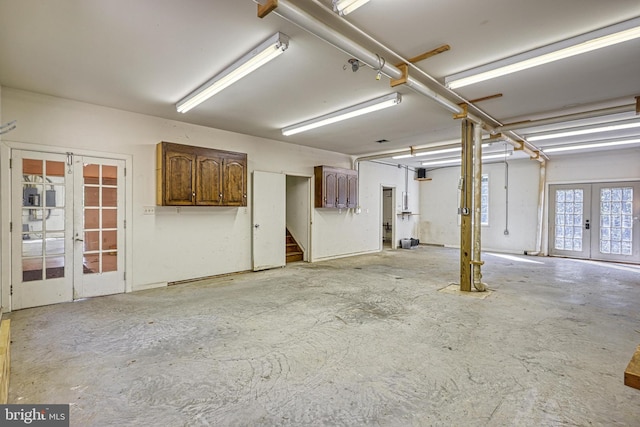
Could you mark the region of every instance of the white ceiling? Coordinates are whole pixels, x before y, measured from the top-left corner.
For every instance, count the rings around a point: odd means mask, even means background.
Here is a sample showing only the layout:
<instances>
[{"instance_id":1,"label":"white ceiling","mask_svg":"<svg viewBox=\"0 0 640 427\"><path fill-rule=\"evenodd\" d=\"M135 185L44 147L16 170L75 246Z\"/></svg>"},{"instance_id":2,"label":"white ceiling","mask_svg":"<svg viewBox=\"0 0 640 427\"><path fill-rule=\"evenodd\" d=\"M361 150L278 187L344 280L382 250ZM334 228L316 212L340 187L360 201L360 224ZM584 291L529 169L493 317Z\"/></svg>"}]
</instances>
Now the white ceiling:
<instances>
[{"instance_id":1,"label":"white ceiling","mask_svg":"<svg viewBox=\"0 0 640 427\"><path fill-rule=\"evenodd\" d=\"M352 73L348 55L273 13L262 19L256 16L256 4L250 0L0 0L0 85L166 118L359 156L428 145L460 137L460 124L450 113L431 100L403 86L390 89L388 77L375 80L376 71L365 66ZM399 62L395 56L343 24L345 19L403 57L412 57L448 43L452 50L415 64L439 82L435 85L417 71L410 74L439 92L445 76L561 40L640 16L639 0L484 0L481 4L468 0L373 0L343 19L329 11L331 0L288 1L392 63ZM469 100L499 93L503 96L475 105L501 123L593 109L601 105L631 104L640 93L640 39L456 90L459 95ZM289 48L283 55L187 113L176 113L175 103L278 30L291 37ZM383 95L398 90L404 97L399 106L293 136L283 137L280 128ZM419 166L418 159L409 159L407 165ZM640 135L640 128L623 135Z\"/></svg>"}]
</instances>

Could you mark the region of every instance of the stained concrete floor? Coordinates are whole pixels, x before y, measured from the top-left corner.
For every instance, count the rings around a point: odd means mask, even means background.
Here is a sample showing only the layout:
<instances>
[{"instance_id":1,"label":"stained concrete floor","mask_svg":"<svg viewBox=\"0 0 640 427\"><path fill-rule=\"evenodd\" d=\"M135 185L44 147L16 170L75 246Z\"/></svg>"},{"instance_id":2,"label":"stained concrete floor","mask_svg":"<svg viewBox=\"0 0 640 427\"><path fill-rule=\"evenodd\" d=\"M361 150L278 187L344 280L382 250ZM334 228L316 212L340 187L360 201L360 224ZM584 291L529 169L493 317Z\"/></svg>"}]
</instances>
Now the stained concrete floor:
<instances>
[{"instance_id":1,"label":"stained concrete floor","mask_svg":"<svg viewBox=\"0 0 640 427\"><path fill-rule=\"evenodd\" d=\"M243 274L165 288L11 312L13 334L10 403L71 403L71 426L360 426L593 426L636 426L640 424L640 391L623 385L623 372L640 340L640 266L626 266L561 259L485 255L484 279L493 292L486 300L437 292L457 278L458 252L448 248L421 247L309 264L297 263L278 270Z\"/></svg>"}]
</instances>

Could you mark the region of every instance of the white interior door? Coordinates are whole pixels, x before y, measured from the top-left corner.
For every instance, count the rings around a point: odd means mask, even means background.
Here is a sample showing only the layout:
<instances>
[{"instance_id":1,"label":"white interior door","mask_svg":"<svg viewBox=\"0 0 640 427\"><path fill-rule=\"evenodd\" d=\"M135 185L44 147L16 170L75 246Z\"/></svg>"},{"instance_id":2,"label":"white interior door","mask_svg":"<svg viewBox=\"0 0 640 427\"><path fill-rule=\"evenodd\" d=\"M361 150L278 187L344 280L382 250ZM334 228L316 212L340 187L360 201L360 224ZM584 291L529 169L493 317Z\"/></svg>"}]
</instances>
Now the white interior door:
<instances>
[{"instance_id":1,"label":"white interior door","mask_svg":"<svg viewBox=\"0 0 640 427\"><path fill-rule=\"evenodd\" d=\"M76 156L74 160L75 169L74 222L74 299L119 293L123 293L125 289L124 258L124 161L89 157Z\"/></svg>"},{"instance_id":2,"label":"white interior door","mask_svg":"<svg viewBox=\"0 0 640 427\"><path fill-rule=\"evenodd\" d=\"M68 174L67 155L22 151L14 151L12 157L12 246L11 309L18 309L69 301L73 299L73 260L72 256L73 218L72 214L73 198L73 186L72 175Z\"/></svg>"},{"instance_id":3,"label":"white interior door","mask_svg":"<svg viewBox=\"0 0 640 427\"><path fill-rule=\"evenodd\" d=\"M14 150L12 156L12 253L11 310L64 302L79 298L125 292L124 264L124 161L60 154Z\"/></svg>"},{"instance_id":4,"label":"white interior door","mask_svg":"<svg viewBox=\"0 0 640 427\"><path fill-rule=\"evenodd\" d=\"M286 176L282 174L254 171L253 176L253 267L255 271L285 266L286 261L286 248L285 244L286 224Z\"/></svg>"},{"instance_id":5,"label":"white interior door","mask_svg":"<svg viewBox=\"0 0 640 427\"><path fill-rule=\"evenodd\" d=\"M636 263L640 262L640 182L621 182L616 183L581 184L573 185L550 185L550 201L549 229L550 255Z\"/></svg>"}]
</instances>

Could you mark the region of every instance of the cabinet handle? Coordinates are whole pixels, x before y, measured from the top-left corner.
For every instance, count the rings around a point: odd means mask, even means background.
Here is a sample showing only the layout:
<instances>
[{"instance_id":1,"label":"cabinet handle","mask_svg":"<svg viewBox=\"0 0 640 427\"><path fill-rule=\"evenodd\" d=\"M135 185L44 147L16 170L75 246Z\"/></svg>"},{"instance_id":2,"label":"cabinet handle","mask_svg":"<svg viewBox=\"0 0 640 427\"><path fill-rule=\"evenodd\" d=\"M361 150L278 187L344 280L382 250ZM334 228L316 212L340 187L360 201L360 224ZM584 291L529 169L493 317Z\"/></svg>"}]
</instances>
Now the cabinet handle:
<instances>
[{"instance_id":1,"label":"cabinet handle","mask_svg":"<svg viewBox=\"0 0 640 427\"><path fill-rule=\"evenodd\" d=\"M196 194L194 191L192 194L192 201L195 199L196 195Z\"/></svg>"}]
</instances>

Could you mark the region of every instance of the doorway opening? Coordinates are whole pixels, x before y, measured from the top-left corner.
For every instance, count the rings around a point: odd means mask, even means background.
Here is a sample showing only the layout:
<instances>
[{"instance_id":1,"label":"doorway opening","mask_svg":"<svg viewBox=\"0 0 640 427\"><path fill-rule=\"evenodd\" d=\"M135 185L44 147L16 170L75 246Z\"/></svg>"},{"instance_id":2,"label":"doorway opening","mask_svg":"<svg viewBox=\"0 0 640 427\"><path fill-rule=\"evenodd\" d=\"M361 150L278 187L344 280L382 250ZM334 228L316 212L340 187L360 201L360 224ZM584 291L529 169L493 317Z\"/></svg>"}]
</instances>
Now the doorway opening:
<instances>
[{"instance_id":1,"label":"doorway opening","mask_svg":"<svg viewBox=\"0 0 640 427\"><path fill-rule=\"evenodd\" d=\"M395 249L396 233L394 209L396 196L394 187L388 187L382 186L382 228L381 237L382 235L381 247L383 250L388 249Z\"/></svg>"},{"instance_id":2,"label":"doorway opening","mask_svg":"<svg viewBox=\"0 0 640 427\"><path fill-rule=\"evenodd\" d=\"M253 231L252 235L253 251L253 270L257 271L275 268L284 267L287 262L287 250L294 252L297 257L296 261L310 261L311 229L310 213L311 207L311 177L305 176L286 175L281 173L253 171ZM288 243L289 239L295 241L295 245Z\"/></svg>"},{"instance_id":3,"label":"doorway opening","mask_svg":"<svg viewBox=\"0 0 640 427\"><path fill-rule=\"evenodd\" d=\"M311 198L310 191L311 181L310 177L302 176L286 175L286 227L287 231L286 246L287 262L304 261L309 261L310 243L310 226Z\"/></svg>"}]
</instances>

